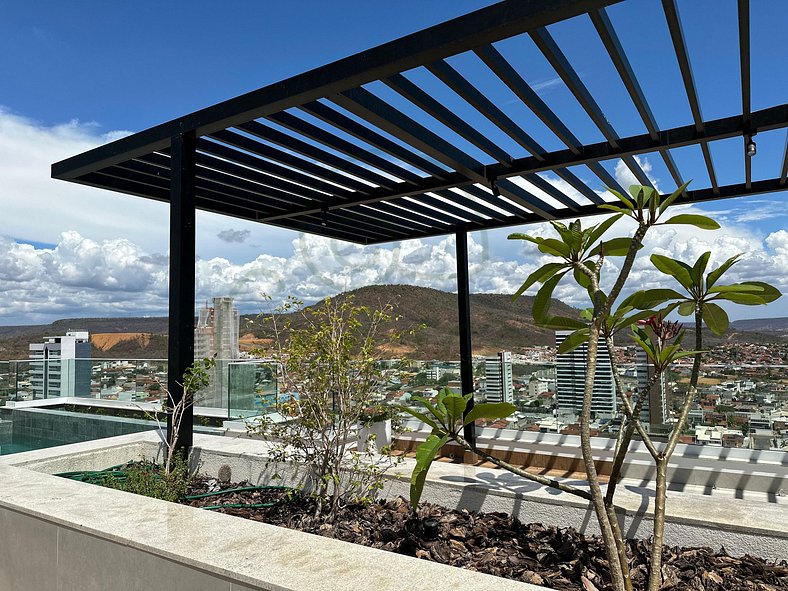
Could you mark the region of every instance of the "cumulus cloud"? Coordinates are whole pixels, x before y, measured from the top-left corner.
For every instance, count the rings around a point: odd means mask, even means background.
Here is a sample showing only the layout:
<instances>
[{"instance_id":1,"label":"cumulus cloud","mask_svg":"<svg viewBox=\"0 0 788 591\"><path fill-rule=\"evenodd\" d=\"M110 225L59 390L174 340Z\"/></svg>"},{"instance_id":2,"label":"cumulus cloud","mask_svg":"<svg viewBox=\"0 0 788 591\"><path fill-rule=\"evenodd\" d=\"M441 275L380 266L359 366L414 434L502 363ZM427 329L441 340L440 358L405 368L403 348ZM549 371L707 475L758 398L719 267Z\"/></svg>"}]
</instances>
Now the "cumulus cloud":
<instances>
[{"instance_id":1,"label":"cumulus cloud","mask_svg":"<svg viewBox=\"0 0 788 591\"><path fill-rule=\"evenodd\" d=\"M240 230L226 229L219 232L216 236L221 240L230 243L242 243L250 236L251 232L250 230Z\"/></svg>"},{"instance_id":2,"label":"cumulus cloud","mask_svg":"<svg viewBox=\"0 0 788 591\"><path fill-rule=\"evenodd\" d=\"M0 313L0 324L48 321L61 317L167 314L168 254L150 251L126 239L92 240L72 230L61 235L53 248L38 248L0 237L0 286L6 297ZM387 246L360 246L303 234L292 241L289 256L260 255L241 263L221 256L197 260L197 302L216 296L233 296L245 312L260 311L263 293L278 301L291 294L308 303L336 293L373 284L412 284L456 292L456 265L454 236L426 241L414 240ZM711 267L736 254L743 253L741 261L728 274L729 281L758 280L769 281L784 291L788 290L788 231L782 229L762 238L743 225L726 224L721 232L700 231L688 226L662 226L649 235L632 271L631 284L634 288L669 286L670 282L649 264L648 255L657 253L692 262L706 250L713 251ZM529 242L513 241L506 250L492 253L487 233L472 233L469 242L470 281L472 293L513 293L530 273L550 259ZM555 294L565 302L580 307L587 307L587 294L569 281L563 282ZM527 232L545 236L554 234L549 224L529 226ZM621 261L607 259L605 273L608 283L615 274ZM780 302L769 308L757 310L759 316L784 315ZM633 230L624 219L616 229L620 232ZM684 212L698 212L696 207L682 206ZM597 220L587 219L585 225Z\"/></svg>"}]
</instances>

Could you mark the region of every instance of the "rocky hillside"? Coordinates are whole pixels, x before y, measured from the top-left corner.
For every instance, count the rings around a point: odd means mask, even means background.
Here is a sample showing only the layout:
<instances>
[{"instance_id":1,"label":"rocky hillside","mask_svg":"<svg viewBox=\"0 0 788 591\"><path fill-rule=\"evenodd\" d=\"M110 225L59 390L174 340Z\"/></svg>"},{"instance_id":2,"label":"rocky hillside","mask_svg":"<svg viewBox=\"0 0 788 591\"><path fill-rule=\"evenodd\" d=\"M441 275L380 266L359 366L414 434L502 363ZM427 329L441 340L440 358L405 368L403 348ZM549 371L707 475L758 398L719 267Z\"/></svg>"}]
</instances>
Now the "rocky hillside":
<instances>
[{"instance_id":1,"label":"rocky hillside","mask_svg":"<svg viewBox=\"0 0 788 591\"><path fill-rule=\"evenodd\" d=\"M457 295L433 289L406 285L377 285L339 294L335 300L352 296L357 304L375 307L388 303L396 305L398 314L402 317L397 326L398 331L424 325L423 329L403 339L400 348L392 354L405 354L417 359L456 359L459 355L457 321ZM146 318L92 318L60 320L48 325L0 327L0 359L27 359L29 343L40 341L44 336L65 334L66 330L87 330L92 334L93 357L114 358L167 358L167 317ZM513 302L508 294L471 294L471 302L473 350L475 354L487 354L500 350L521 351L525 346L554 344L554 332L534 326L531 316L532 297L524 296ZM788 334L786 319L735 321L728 334L721 338L708 334L705 341L710 346L723 342L782 342ZM267 322L255 315L244 315L241 320L242 348L249 348L265 343L271 332ZM577 315L576 309L554 300L551 308L554 314Z\"/></svg>"}]
</instances>

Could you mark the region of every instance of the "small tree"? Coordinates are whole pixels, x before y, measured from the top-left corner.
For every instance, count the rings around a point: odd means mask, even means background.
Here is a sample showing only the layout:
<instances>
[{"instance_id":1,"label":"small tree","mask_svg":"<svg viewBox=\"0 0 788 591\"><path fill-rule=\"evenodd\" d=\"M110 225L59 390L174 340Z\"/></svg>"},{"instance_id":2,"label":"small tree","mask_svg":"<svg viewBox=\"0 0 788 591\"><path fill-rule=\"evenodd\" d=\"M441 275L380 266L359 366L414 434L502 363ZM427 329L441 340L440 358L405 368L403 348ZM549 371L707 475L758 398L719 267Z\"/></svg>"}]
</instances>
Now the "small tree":
<instances>
[{"instance_id":1,"label":"small tree","mask_svg":"<svg viewBox=\"0 0 788 591\"><path fill-rule=\"evenodd\" d=\"M288 399L280 405L280 413L287 419L279 424L264 419L250 430L273 440L272 460L298 461L310 469L313 492L317 500L315 517L323 516L330 521L340 506L348 501L368 499L382 486L381 475L391 459L385 448L382 459L371 451L362 454L353 449L354 434L367 409L376 400L376 391L385 384L377 360L377 350L393 343L400 337L393 327L395 321L394 308L389 304L377 309L355 305L351 296L342 300L329 299L315 308L302 308L300 303L290 298L278 312L296 312L279 327L276 314L271 317L275 344L271 356L280 363L283 388Z\"/></svg>"},{"instance_id":2,"label":"small tree","mask_svg":"<svg viewBox=\"0 0 788 591\"><path fill-rule=\"evenodd\" d=\"M631 186L631 198L613 191L619 203L603 206L616 214L591 228L583 228L579 220L567 225L551 222L559 238L545 238L516 233L508 238L534 242L540 251L555 258L532 273L514 295L515 299L533 285L541 283L531 310L535 321L541 327L574 331L560 344L559 353L565 353L587 343L587 371L580 420L581 451L589 486L589 492L514 467L469 444L460 434L462 425L476 419L508 416L515 409L511 404L476 405L463 420L467 399L444 391L435 405L420 399L428 413L403 408L433 427L433 433L417 452L417 464L411 478L411 502L418 503L428 468L441 446L451 439L497 465L526 478L589 500L596 514L607 555L613 585L616 591L631 591L632 585L626 548L614 504L616 485L632 438L637 431L656 464L656 491L648 591L657 591L661 585L661 558L664 530L668 462L683 431L696 392L702 354L702 327L704 322L714 333L723 334L729 325L726 313L715 301L722 300L748 305L768 304L782 295L774 288L762 282L746 282L724 286L718 285L719 279L739 258L733 257L706 275L705 271L711 253L705 253L692 265L654 254L650 260L657 269L675 279L684 290L661 289L638 292L616 304L648 231L658 225L687 224L702 229L716 229L720 226L708 217L681 213L664 220L665 210L685 191L687 183L665 199L652 187ZM590 440L591 406L600 339L606 341L617 392L625 416L616 444L610 479L604 492L598 476ZM666 445L655 445L638 418L651 387L675 360L688 356L694 357L690 385ZM627 329L647 354L655 370L634 406L626 395L613 355L613 335ZM552 316L549 311L552 294L563 277L571 278L587 291L591 306L578 317ZM677 323L666 322L663 316L673 311L694 316L695 349L682 351L683 328ZM632 236L603 239L610 227L623 217L630 217L637 226ZM625 257L607 292L602 286L602 271L607 257ZM659 312L652 308L666 304Z\"/></svg>"},{"instance_id":3,"label":"small tree","mask_svg":"<svg viewBox=\"0 0 788 591\"><path fill-rule=\"evenodd\" d=\"M169 390L163 389L165 397L162 403L161 412L171 417L171 429L164 435L163 422L159 412L146 412L146 415L156 422L161 438L166 450L165 457L164 471L166 475L171 474L175 465L175 460L177 453L177 442L185 411L194 405L196 395L209 385L210 371L215 365L215 360L211 358L205 358L190 365L183 374L182 382L183 396L176 402Z\"/></svg>"}]
</instances>

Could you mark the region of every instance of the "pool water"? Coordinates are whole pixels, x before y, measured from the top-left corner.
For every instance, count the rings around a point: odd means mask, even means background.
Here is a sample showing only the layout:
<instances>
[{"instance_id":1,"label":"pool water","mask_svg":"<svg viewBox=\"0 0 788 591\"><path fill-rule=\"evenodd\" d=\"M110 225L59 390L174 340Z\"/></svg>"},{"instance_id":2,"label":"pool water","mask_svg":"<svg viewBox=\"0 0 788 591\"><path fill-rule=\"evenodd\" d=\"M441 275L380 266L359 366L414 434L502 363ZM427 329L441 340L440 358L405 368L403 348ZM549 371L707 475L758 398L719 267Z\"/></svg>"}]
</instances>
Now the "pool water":
<instances>
[{"instance_id":1,"label":"pool water","mask_svg":"<svg viewBox=\"0 0 788 591\"><path fill-rule=\"evenodd\" d=\"M0 443L0 455L6 455L63 445L63 443L58 441L41 438L19 436L15 436L10 443Z\"/></svg>"}]
</instances>

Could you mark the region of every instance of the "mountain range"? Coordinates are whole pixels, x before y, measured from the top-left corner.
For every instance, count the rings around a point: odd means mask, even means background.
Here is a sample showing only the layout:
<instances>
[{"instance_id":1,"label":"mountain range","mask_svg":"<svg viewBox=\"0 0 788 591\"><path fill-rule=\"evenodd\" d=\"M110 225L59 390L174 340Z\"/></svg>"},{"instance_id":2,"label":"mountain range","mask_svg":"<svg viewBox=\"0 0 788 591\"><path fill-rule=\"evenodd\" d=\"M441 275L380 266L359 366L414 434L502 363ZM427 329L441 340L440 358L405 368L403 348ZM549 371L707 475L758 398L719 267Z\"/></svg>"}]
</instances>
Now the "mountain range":
<instances>
[{"instance_id":1,"label":"mountain range","mask_svg":"<svg viewBox=\"0 0 788 591\"><path fill-rule=\"evenodd\" d=\"M396 312L400 319L394 324L397 330L402 331L421 326L414 334L403 336L397 353L420 359L455 359L459 358L457 295L429 288L405 285L377 285L362 288L334 296L335 301L352 297L355 304L376 307L390 303L396 306ZM90 332L93 356L104 358L167 358L167 317L127 317L123 318L79 318L59 320L48 325L0 326L0 359L27 359L29 343L40 342L45 336L62 335L68 330L86 330ZM554 344L554 332L534 325L531 315L533 296L522 296L513 302L508 294L470 294L473 354L489 354L503 349L517 353L530 346ZM788 335L788 317L734 321L724 337L704 336L709 346L725 341L744 342L782 342ZM270 337L272 331L259 315L243 315L241 319L242 347L251 347ZM553 299L550 313L577 316L578 310Z\"/></svg>"}]
</instances>

